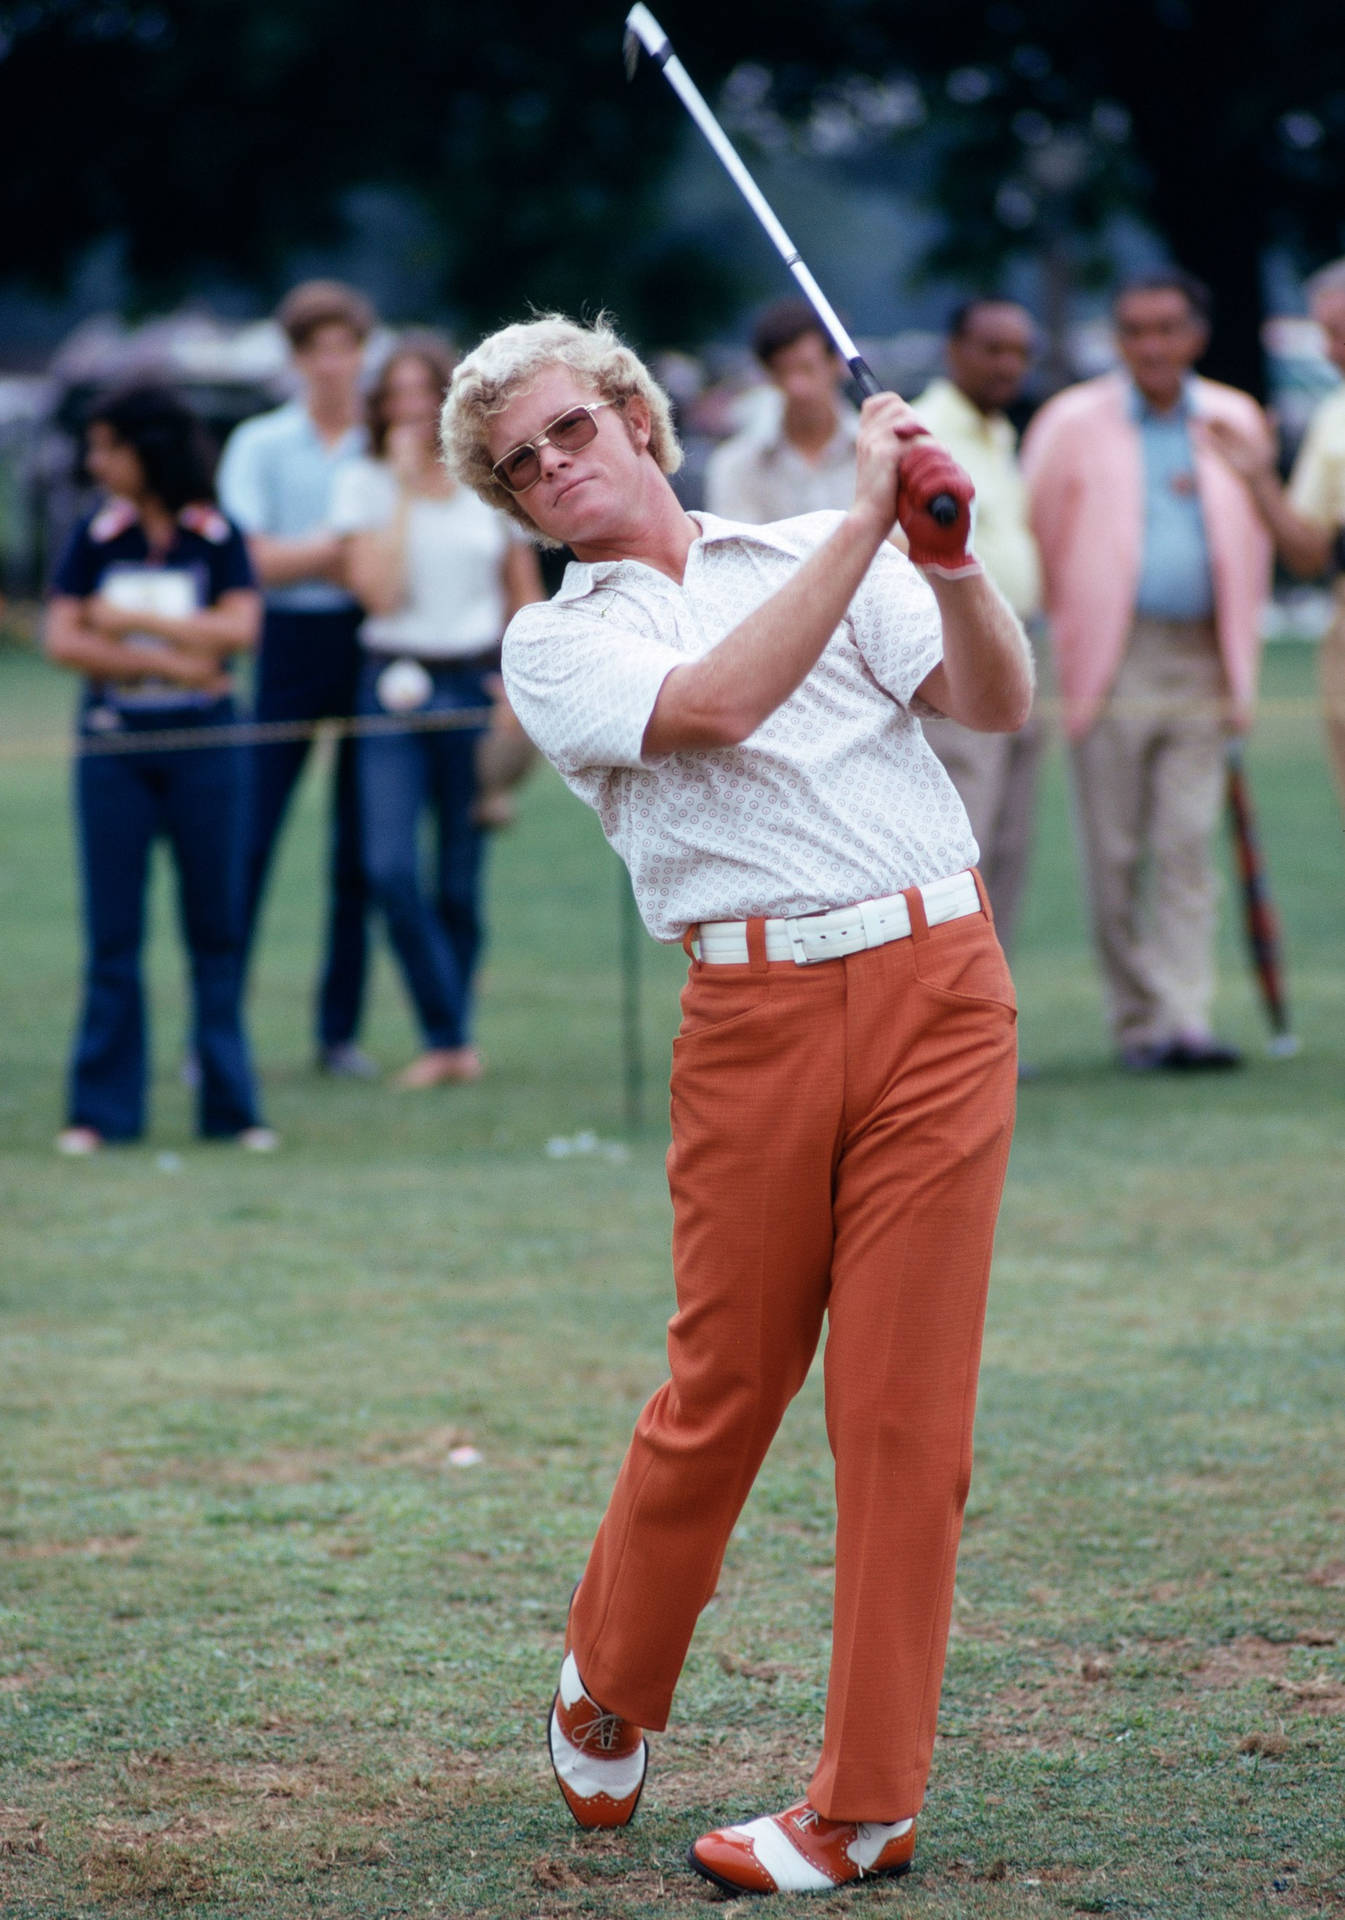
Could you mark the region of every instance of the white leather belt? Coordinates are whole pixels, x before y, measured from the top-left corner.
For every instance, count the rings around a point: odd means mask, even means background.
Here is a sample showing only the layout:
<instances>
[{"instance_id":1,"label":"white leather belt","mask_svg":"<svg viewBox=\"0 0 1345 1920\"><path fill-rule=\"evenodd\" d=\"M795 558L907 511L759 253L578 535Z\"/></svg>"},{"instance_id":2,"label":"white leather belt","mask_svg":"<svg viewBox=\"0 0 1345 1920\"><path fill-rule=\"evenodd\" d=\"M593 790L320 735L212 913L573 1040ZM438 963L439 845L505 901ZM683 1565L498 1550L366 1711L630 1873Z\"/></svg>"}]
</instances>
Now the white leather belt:
<instances>
[{"instance_id":1,"label":"white leather belt","mask_svg":"<svg viewBox=\"0 0 1345 1920\"><path fill-rule=\"evenodd\" d=\"M788 918L765 919L766 960L813 964L909 937L912 928L906 897L898 894L824 912ZM918 888L929 926L981 912L981 902L974 875L968 870ZM693 954L705 964L747 964L749 960L747 923L743 921L701 922L690 941Z\"/></svg>"}]
</instances>

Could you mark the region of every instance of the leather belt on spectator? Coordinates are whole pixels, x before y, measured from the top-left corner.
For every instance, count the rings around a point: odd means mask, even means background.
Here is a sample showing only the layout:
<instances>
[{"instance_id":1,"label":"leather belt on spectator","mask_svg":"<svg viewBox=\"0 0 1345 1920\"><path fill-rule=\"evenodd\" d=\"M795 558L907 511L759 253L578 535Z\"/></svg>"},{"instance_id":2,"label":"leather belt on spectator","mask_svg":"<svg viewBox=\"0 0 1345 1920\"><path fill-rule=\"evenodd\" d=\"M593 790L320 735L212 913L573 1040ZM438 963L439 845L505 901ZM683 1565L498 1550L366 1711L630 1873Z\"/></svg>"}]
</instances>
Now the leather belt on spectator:
<instances>
[{"instance_id":1,"label":"leather belt on spectator","mask_svg":"<svg viewBox=\"0 0 1345 1920\"><path fill-rule=\"evenodd\" d=\"M813 964L909 937L911 932L910 909L902 893L824 912L790 918L768 918L764 921L766 960ZM927 924L931 926L981 912L981 899L974 874L968 870L917 888L923 902ZM747 964L749 960L747 925L744 921L701 922L691 933L690 950L704 964Z\"/></svg>"}]
</instances>

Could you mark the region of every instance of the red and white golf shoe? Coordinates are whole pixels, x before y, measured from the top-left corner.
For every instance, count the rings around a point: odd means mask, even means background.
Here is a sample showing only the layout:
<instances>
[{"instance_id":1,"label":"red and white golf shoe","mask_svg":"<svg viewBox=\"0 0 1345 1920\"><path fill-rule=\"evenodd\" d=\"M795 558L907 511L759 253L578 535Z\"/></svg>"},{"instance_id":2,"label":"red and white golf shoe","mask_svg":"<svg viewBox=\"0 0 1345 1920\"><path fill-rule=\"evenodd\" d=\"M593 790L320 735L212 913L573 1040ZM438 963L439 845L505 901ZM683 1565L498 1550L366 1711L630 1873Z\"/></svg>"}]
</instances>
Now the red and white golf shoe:
<instances>
[{"instance_id":1,"label":"red and white golf shoe","mask_svg":"<svg viewBox=\"0 0 1345 1920\"><path fill-rule=\"evenodd\" d=\"M688 1862L699 1874L731 1894L764 1894L813 1891L828 1892L866 1878L902 1875L909 1870L915 1846L915 1819L889 1824L870 1822L851 1823L826 1820L804 1801L780 1813L708 1833L691 1846Z\"/></svg>"},{"instance_id":2,"label":"red and white golf shoe","mask_svg":"<svg viewBox=\"0 0 1345 1920\"><path fill-rule=\"evenodd\" d=\"M600 1707L585 1691L573 1654L567 1652L562 1668L560 1686L553 1702L548 1733L551 1760L562 1795L578 1824L586 1830L621 1827L633 1818L643 1787L648 1761L648 1748L641 1727Z\"/></svg>"}]
</instances>

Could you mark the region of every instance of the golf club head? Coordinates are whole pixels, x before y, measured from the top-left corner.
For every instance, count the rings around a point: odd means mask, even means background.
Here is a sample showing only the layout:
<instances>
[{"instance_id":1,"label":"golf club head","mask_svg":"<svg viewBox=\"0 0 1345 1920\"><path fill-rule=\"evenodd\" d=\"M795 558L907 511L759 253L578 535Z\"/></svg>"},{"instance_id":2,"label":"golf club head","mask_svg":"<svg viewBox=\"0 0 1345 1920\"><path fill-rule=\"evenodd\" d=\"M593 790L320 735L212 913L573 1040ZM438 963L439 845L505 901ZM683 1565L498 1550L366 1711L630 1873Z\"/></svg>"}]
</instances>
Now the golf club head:
<instances>
[{"instance_id":1,"label":"golf club head","mask_svg":"<svg viewBox=\"0 0 1345 1920\"><path fill-rule=\"evenodd\" d=\"M623 39L623 50L627 79L632 80L637 69L642 48L652 56L657 57L667 48L666 34L644 4L637 4L628 12Z\"/></svg>"}]
</instances>

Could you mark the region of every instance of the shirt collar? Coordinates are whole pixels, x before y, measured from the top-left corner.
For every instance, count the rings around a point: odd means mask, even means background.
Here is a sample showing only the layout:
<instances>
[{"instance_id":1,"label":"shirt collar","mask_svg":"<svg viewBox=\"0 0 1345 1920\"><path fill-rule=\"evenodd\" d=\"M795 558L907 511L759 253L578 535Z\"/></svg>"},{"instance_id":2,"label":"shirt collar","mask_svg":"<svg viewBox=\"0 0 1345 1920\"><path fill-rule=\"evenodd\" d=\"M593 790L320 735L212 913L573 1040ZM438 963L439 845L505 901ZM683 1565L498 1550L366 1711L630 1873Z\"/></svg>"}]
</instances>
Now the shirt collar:
<instances>
[{"instance_id":1,"label":"shirt collar","mask_svg":"<svg viewBox=\"0 0 1345 1920\"><path fill-rule=\"evenodd\" d=\"M1127 375L1129 417L1140 425L1177 419L1184 424L1190 420L1196 411L1197 388L1195 377L1189 374L1183 378L1177 403L1170 412L1160 413L1149 404L1131 376Z\"/></svg>"},{"instance_id":2,"label":"shirt collar","mask_svg":"<svg viewBox=\"0 0 1345 1920\"><path fill-rule=\"evenodd\" d=\"M301 395L297 395L283 405L283 410L289 417L294 429L311 449L327 459L343 458L349 453L363 451L367 442L366 431L357 419L335 443L327 443L321 436Z\"/></svg>"},{"instance_id":3,"label":"shirt collar","mask_svg":"<svg viewBox=\"0 0 1345 1920\"><path fill-rule=\"evenodd\" d=\"M859 414L847 400L838 395L836 428L823 450L819 465L842 456L848 458L856 443L859 429ZM783 403L769 421L757 428L757 443L762 452L779 453L789 451L797 453L785 434Z\"/></svg>"},{"instance_id":4,"label":"shirt collar","mask_svg":"<svg viewBox=\"0 0 1345 1920\"><path fill-rule=\"evenodd\" d=\"M88 528L90 539L98 544L106 544L120 537L138 523L138 515L135 507L129 500L113 495L95 514Z\"/></svg>"},{"instance_id":5,"label":"shirt collar","mask_svg":"<svg viewBox=\"0 0 1345 1920\"><path fill-rule=\"evenodd\" d=\"M793 557L798 549L793 541L778 534L774 524L754 525L728 520L700 508L688 511L688 516L700 529L699 538L692 543L692 550L730 540L753 544ZM561 586L553 597L558 602L579 599L631 567L676 586L668 577L637 559L631 558L588 563L572 560L568 563Z\"/></svg>"},{"instance_id":6,"label":"shirt collar","mask_svg":"<svg viewBox=\"0 0 1345 1920\"><path fill-rule=\"evenodd\" d=\"M995 440L1002 437L1006 429L1012 434L1012 428L1005 413L998 411L987 414L974 404L950 378L938 374L930 383L926 391L935 398L939 406L952 414L955 424L961 431L986 439Z\"/></svg>"}]
</instances>

